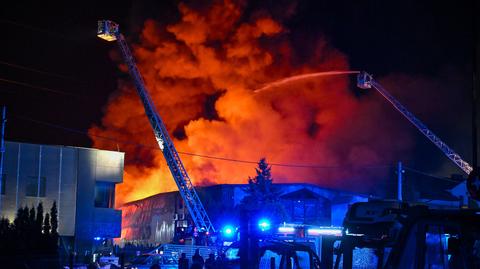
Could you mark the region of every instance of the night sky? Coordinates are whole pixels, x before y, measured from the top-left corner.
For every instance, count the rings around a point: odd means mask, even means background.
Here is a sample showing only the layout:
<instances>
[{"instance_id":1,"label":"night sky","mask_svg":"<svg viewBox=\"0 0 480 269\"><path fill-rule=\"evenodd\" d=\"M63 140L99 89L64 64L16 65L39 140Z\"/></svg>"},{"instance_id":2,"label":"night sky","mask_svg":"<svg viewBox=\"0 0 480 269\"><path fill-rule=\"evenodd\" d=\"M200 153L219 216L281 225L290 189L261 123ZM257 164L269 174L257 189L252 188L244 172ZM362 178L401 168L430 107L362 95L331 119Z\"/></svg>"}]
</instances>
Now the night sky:
<instances>
[{"instance_id":1,"label":"night sky","mask_svg":"<svg viewBox=\"0 0 480 269\"><path fill-rule=\"evenodd\" d=\"M178 1L71 1L59 3L40 1L31 2L13 1L2 5L0 12L0 22L2 33L0 56L0 104L8 107L8 122L6 128L6 140L46 144L58 144L89 147L92 143L85 133L92 124L99 124L109 96L116 91L118 78L128 78L117 67L118 62L112 61L111 56L116 47L96 38L96 20L106 18L119 22L127 38L134 43L146 19L151 18L165 24L178 20ZM288 29L295 48L303 52L300 57L309 58L309 45L317 35L325 35L330 43L348 56L352 70L366 70L380 78L399 74L427 79L446 86L440 98L435 98L438 89L430 88L420 94L404 89L399 99L443 140L470 162L472 154L471 133L471 107L473 53L474 43L473 1L380 1L376 0L358 1L332 1L306 0L297 2L294 13L286 14L286 7L291 5L291 1L251 1L245 10L245 17L257 10L266 9ZM415 154L409 161L419 169L432 172L445 171L439 168L449 161L430 142L414 129L416 144ZM392 120L408 128L415 128L397 114ZM448 163L447 172L462 173ZM201 8L205 1L191 1L196 8ZM386 85L402 88L389 80ZM429 109L432 101L436 103L433 111ZM377 101L390 105L379 97Z\"/></svg>"}]
</instances>

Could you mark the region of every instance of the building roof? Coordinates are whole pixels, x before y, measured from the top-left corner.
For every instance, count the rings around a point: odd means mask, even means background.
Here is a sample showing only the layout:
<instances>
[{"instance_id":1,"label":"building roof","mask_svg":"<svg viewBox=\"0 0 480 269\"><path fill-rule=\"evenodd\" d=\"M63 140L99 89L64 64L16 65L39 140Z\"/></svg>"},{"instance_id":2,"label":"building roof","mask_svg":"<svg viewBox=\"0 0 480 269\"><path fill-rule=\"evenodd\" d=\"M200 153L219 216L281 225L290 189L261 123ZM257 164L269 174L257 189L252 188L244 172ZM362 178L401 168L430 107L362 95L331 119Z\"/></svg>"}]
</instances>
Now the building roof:
<instances>
[{"instance_id":1,"label":"building roof","mask_svg":"<svg viewBox=\"0 0 480 269\"><path fill-rule=\"evenodd\" d=\"M414 199L412 200L421 199L439 200L452 201L458 201L458 199L449 191L461 182L457 180L426 175L409 173L405 173L403 186L404 195L408 199Z\"/></svg>"},{"instance_id":2,"label":"building roof","mask_svg":"<svg viewBox=\"0 0 480 269\"><path fill-rule=\"evenodd\" d=\"M48 144L40 144L25 142L13 141L9 141L5 140L6 145L7 144L10 143L26 145L39 146L52 147L56 147L61 148L59 147L68 148L79 149L88 150L97 151L114 152L120 154L125 154L125 152L119 151L115 151L102 149L92 148L83 147L75 146L62 145Z\"/></svg>"},{"instance_id":3,"label":"building roof","mask_svg":"<svg viewBox=\"0 0 480 269\"><path fill-rule=\"evenodd\" d=\"M322 198L321 196L305 188L302 188L302 189L285 194L280 196L280 198L288 200L316 200Z\"/></svg>"},{"instance_id":4,"label":"building roof","mask_svg":"<svg viewBox=\"0 0 480 269\"><path fill-rule=\"evenodd\" d=\"M307 183L277 183L273 186L276 186L287 189L290 187L301 188L298 190L289 191L283 196L291 194L293 195L291 197L297 196L306 195L306 197L316 197L310 199L316 199L323 196L316 193L311 190L319 190L323 192L331 193L331 196L336 197L340 195L343 196L354 196L367 198L371 196L363 194L349 192L336 189L326 188L318 185ZM203 186L195 186L197 192L201 192L208 191L219 188L244 188L248 186L248 184L215 184L217 185ZM178 193L178 189L177 191L164 192L160 193L140 199L128 202L123 204L122 206L126 206L138 203L144 201Z\"/></svg>"}]
</instances>

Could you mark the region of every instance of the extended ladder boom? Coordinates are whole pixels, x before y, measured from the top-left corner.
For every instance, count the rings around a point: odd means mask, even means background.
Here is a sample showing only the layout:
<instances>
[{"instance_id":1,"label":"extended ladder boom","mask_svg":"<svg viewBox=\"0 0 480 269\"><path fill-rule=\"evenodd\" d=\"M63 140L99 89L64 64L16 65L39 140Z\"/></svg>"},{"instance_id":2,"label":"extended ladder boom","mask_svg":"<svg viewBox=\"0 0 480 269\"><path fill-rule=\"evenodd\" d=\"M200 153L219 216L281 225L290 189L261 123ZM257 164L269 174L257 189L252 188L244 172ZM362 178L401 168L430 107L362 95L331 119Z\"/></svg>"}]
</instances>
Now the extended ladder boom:
<instances>
[{"instance_id":1,"label":"extended ladder boom","mask_svg":"<svg viewBox=\"0 0 480 269\"><path fill-rule=\"evenodd\" d=\"M371 75L365 72L358 73L357 82L357 86L363 89L374 88L383 96L404 116L422 133L430 140L450 159L461 169L462 169L468 176L473 169L470 164L462 159L459 154L458 154L446 144L430 130L417 118L409 111L397 100L391 95L376 81L375 81Z\"/></svg>"},{"instance_id":2,"label":"extended ladder boom","mask_svg":"<svg viewBox=\"0 0 480 269\"><path fill-rule=\"evenodd\" d=\"M200 199L199 198L183 164L162 120L159 115L146 88L142 77L137 67L133 56L129 48L123 35L119 32L118 25L111 21L98 21L98 31L97 35L101 38L110 41L116 40L120 48L121 52L142 102L144 106L145 112L151 124L154 134L159 146L162 151L172 175L178 187L180 193L196 226L196 227L205 229L214 232L215 230Z\"/></svg>"}]
</instances>

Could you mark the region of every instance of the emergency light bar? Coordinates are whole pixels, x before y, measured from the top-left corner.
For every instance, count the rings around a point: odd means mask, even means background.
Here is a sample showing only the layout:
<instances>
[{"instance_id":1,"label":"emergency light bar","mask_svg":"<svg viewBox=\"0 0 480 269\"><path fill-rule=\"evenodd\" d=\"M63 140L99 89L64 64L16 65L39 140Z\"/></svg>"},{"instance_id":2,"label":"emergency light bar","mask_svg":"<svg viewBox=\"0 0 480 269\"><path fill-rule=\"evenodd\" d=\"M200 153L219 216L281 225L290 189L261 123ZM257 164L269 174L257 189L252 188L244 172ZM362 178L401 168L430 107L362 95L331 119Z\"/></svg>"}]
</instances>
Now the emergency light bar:
<instances>
[{"instance_id":1,"label":"emergency light bar","mask_svg":"<svg viewBox=\"0 0 480 269\"><path fill-rule=\"evenodd\" d=\"M328 235L335 236L342 236L342 228L338 227L319 227L315 228L309 228L307 231L307 235L312 236Z\"/></svg>"}]
</instances>

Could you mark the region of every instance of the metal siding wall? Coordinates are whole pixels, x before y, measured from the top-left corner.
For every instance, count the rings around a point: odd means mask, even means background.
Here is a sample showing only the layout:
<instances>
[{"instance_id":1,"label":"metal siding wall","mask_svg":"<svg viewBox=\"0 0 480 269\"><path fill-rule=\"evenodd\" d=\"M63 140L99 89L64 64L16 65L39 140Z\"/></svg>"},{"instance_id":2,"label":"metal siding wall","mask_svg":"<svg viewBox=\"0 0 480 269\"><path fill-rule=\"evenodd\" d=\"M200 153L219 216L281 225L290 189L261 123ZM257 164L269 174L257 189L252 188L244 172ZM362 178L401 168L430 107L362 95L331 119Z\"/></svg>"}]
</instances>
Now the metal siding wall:
<instances>
[{"instance_id":1,"label":"metal siding wall","mask_svg":"<svg viewBox=\"0 0 480 269\"><path fill-rule=\"evenodd\" d=\"M96 181L113 182L117 183L123 181L123 165L124 159L123 161L124 154L118 152L100 151L96 151L95 172L95 177Z\"/></svg>"},{"instance_id":2,"label":"metal siding wall","mask_svg":"<svg viewBox=\"0 0 480 269\"><path fill-rule=\"evenodd\" d=\"M82 250L86 250L91 249L91 245L93 238L94 200L95 174L95 151L90 151L86 149L77 149L77 185L77 195L76 226L75 224L76 232L76 239L77 251L82 252Z\"/></svg>"},{"instance_id":3,"label":"metal siding wall","mask_svg":"<svg viewBox=\"0 0 480 269\"><path fill-rule=\"evenodd\" d=\"M5 195L1 195L2 199L0 211L2 216L8 217L11 221L15 217L16 211L16 199L17 171L17 167L18 145L15 143L6 142L5 145L6 148L4 160L4 167L3 172L6 176L5 187Z\"/></svg>"},{"instance_id":4,"label":"metal siding wall","mask_svg":"<svg viewBox=\"0 0 480 269\"><path fill-rule=\"evenodd\" d=\"M56 201L58 196L58 188L59 156L57 147L46 146L42 146L41 171L40 177L46 177L45 196L46 197L38 199L43 203L44 212L50 212L51 207L54 201Z\"/></svg>"},{"instance_id":5,"label":"metal siding wall","mask_svg":"<svg viewBox=\"0 0 480 269\"><path fill-rule=\"evenodd\" d=\"M162 193L150 198L126 205L122 206L122 239L129 241L134 241L149 244L167 243L172 240L174 233L174 223L173 219L175 210L175 202L176 196L180 196L175 192L171 192L169 193Z\"/></svg>"},{"instance_id":6,"label":"metal siding wall","mask_svg":"<svg viewBox=\"0 0 480 269\"><path fill-rule=\"evenodd\" d=\"M76 201L77 205L76 216L76 237L77 251L91 250L94 237L109 237L109 235L120 236L121 218L121 211L105 208L94 208L95 190L95 185L96 181L118 182L122 182L123 176L123 160L124 154L119 152L111 152L92 149L86 149L78 148L76 150L78 158L77 161L77 197ZM108 229L104 228L108 225Z\"/></svg>"},{"instance_id":7,"label":"metal siding wall","mask_svg":"<svg viewBox=\"0 0 480 269\"><path fill-rule=\"evenodd\" d=\"M31 144L22 144L21 148L22 152L21 151L22 155L20 163L21 169L20 169L18 190L19 202L18 206L20 207L29 206L27 207L36 206L38 201L36 197L26 196L26 189L28 180L32 177L38 178L40 146Z\"/></svg>"},{"instance_id":8,"label":"metal siding wall","mask_svg":"<svg viewBox=\"0 0 480 269\"><path fill-rule=\"evenodd\" d=\"M72 148L62 147L62 158L61 173L62 177L61 180L60 201L58 205L59 217L59 234L66 236L71 236L75 235L76 207L77 186L76 169L77 171L76 158L76 150ZM54 194L58 197L58 193ZM60 155L60 152L56 153Z\"/></svg>"}]
</instances>

